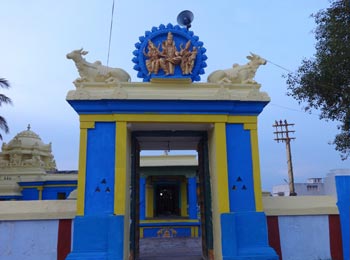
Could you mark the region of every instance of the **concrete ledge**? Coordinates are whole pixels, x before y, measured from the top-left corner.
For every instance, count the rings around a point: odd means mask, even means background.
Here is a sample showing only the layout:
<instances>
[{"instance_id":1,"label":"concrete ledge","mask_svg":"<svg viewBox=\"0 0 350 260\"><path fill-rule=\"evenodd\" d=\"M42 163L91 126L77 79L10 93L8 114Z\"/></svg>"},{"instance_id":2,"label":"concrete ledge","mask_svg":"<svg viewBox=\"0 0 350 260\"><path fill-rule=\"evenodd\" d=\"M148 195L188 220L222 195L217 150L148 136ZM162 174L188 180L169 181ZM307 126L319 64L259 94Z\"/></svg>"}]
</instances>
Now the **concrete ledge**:
<instances>
[{"instance_id":1,"label":"concrete ledge","mask_svg":"<svg viewBox=\"0 0 350 260\"><path fill-rule=\"evenodd\" d=\"M44 200L40 201L0 201L0 220L32 220L55 219L73 219L76 214L76 200Z\"/></svg>"},{"instance_id":2,"label":"concrete ledge","mask_svg":"<svg viewBox=\"0 0 350 260\"><path fill-rule=\"evenodd\" d=\"M107 83L101 82L89 82L81 83L76 85L77 89L69 91L66 98L68 100L91 100L114 99L135 99L139 100L143 99L148 100L168 100L172 99L179 100L230 100L253 101L269 101L270 99L267 93L260 91L260 84L226 84L206 83L180 84L172 82L160 81L163 83L135 82Z\"/></svg>"},{"instance_id":3,"label":"concrete ledge","mask_svg":"<svg viewBox=\"0 0 350 260\"><path fill-rule=\"evenodd\" d=\"M265 213L269 216L273 216L310 215L326 215L339 214L339 212L336 203L336 198L332 196L297 196L295 197L263 197L263 204Z\"/></svg>"},{"instance_id":4,"label":"concrete ledge","mask_svg":"<svg viewBox=\"0 0 350 260\"><path fill-rule=\"evenodd\" d=\"M41 201L0 201L0 221L5 220L32 220L39 219L37 220L48 219L73 219L76 214L76 200L43 200ZM267 216L281 216L304 215L338 215L339 213L336 203L336 198L331 196L297 196L295 197L263 197L264 210Z\"/></svg>"}]
</instances>

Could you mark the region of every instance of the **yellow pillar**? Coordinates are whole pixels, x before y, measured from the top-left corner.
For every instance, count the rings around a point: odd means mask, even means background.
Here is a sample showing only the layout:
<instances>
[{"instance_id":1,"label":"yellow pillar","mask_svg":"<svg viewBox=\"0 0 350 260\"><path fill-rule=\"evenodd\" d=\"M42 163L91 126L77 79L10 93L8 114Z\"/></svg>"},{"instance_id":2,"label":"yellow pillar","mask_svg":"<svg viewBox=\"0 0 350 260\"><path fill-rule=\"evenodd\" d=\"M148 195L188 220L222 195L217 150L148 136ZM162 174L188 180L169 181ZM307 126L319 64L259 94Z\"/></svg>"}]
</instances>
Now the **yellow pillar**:
<instances>
[{"instance_id":1,"label":"yellow pillar","mask_svg":"<svg viewBox=\"0 0 350 260\"><path fill-rule=\"evenodd\" d=\"M186 179L185 179L181 181L180 190L181 201L180 205L181 209L181 216L186 217L184 216L188 216L187 207L187 184Z\"/></svg>"},{"instance_id":2,"label":"yellow pillar","mask_svg":"<svg viewBox=\"0 0 350 260\"><path fill-rule=\"evenodd\" d=\"M259 150L258 145L257 124L258 123L252 123L250 124L244 124L244 129L249 130L250 130L251 145L252 155L253 177L254 179L254 189L256 212L263 212L262 197L261 180L260 171Z\"/></svg>"},{"instance_id":3,"label":"yellow pillar","mask_svg":"<svg viewBox=\"0 0 350 260\"><path fill-rule=\"evenodd\" d=\"M146 185L146 218L153 218L154 216L154 191L153 186L150 182L149 184L149 180L147 180Z\"/></svg>"},{"instance_id":4,"label":"yellow pillar","mask_svg":"<svg viewBox=\"0 0 350 260\"><path fill-rule=\"evenodd\" d=\"M77 215L79 216L83 216L84 214L85 193L86 177L86 167L87 145L87 130L90 128L94 128L94 122L80 122L80 135L79 156L78 176L77 197Z\"/></svg>"},{"instance_id":5,"label":"yellow pillar","mask_svg":"<svg viewBox=\"0 0 350 260\"><path fill-rule=\"evenodd\" d=\"M222 252L221 229L221 213L229 213L229 202L228 177L226 145L226 123L216 122L212 131L209 136L209 152L211 185L212 203L212 207L213 235L215 238L213 242L214 250L213 254L215 259L222 259Z\"/></svg>"},{"instance_id":6,"label":"yellow pillar","mask_svg":"<svg viewBox=\"0 0 350 260\"><path fill-rule=\"evenodd\" d=\"M37 187L38 193L38 200L42 200L42 196L43 188L44 187L41 186Z\"/></svg>"},{"instance_id":7,"label":"yellow pillar","mask_svg":"<svg viewBox=\"0 0 350 260\"><path fill-rule=\"evenodd\" d=\"M125 215L126 205L126 168L127 160L126 156L127 152L127 127L126 122L117 122L116 125L116 146L115 144L116 149L115 181L114 204L114 215Z\"/></svg>"},{"instance_id":8,"label":"yellow pillar","mask_svg":"<svg viewBox=\"0 0 350 260\"><path fill-rule=\"evenodd\" d=\"M225 213L229 212L229 202L228 179L227 157L226 146L226 123L215 123L215 133L214 131L215 146L214 150L216 157L215 155L216 160L215 160L217 180L217 187L214 188L217 190L217 200L219 213Z\"/></svg>"}]
</instances>

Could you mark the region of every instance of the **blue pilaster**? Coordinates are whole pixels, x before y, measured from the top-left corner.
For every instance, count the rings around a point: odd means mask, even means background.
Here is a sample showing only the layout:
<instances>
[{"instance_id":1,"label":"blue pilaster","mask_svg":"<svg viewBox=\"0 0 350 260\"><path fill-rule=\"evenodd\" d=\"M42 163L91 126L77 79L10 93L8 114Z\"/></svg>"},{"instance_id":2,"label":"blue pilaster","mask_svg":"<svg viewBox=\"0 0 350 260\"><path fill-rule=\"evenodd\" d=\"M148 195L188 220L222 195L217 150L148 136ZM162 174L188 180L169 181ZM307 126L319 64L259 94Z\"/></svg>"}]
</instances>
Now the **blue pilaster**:
<instances>
[{"instance_id":1,"label":"blue pilaster","mask_svg":"<svg viewBox=\"0 0 350 260\"><path fill-rule=\"evenodd\" d=\"M278 260L279 258L275 252L268 244L266 217L263 212L241 212L239 213L226 213L221 215L222 250L223 260Z\"/></svg>"},{"instance_id":2,"label":"blue pilaster","mask_svg":"<svg viewBox=\"0 0 350 260\"><path fill-rule=\"evenodd\" d=\"M88 129L87 151L86 168L85 206L85 215L107 215L113 213L114 199L115 167L115 145L116 125L112 122L96 122L94 129Z\"/></svg>"},{"instance_id":3,"label":"blue pilaster","mask_svg":"<svg viewBox=\"0 0 350 260\"><path fill-rule=\"evenodd\" d=\"M222 248L223 260L277 260L279 258L275 251L269 246L268 239L266 215L262 212L256 212L255 194L254 185L252 149L250 130L244 129L244 124L234 124L228 123L226 126L226 140L227 158L229 198L230 213L221 214L222 244Z\"/></svg>"},{"instance_id":4,"label":"blue pilaster","mask_svg":"<svg viewBox=\"0 0 350 260\"><path fill-rule=\"evenodd\" d=\"M227 156L228 174L229 198L230 212L255 211L255 202L254 189L253 176L252 155L250 135L250 130L245 130L243 124L226 124L226 131Z\"/></svg>"},{"instance_id":5,"label":"blue pilaster","mask_svg":"<svg viewBox=\"0 0 350 260\"><path fill-rule=\"evenodd\" d=\"M340 216L341 226L343 253L344 260L350 260L350 176L335 176L337 195L338 199L337 204Z\"/></svg>"},{"instance_id":6,"label":"blue pilaster","mask_svg":"<svg viewBox=\"0 0 350 260\"><path fill-rule=\"evenodd\" d=\"M73 251L68 255L67 260L123 260L124 236L124 216L85 216L83 217L75 217L74 222Z\"/></svg>"},{"instance_id":7,"label":"blue pilaster","mask_svg":"<svg viewBox=\"0 0 350 260\"><path fill-rule=\"evenodd\" d=\"M189 203L189 208L188 212L190 220L191 219L197 219L197 200L196 181L196 177L192 177L188 178L188 185Z\"/></svg>"},{"instance_id":8,"label":"blue pilaster","mask_svg":"<svg viewBox=\"0 0 350 260\"><path fill-rule=\"evenodd\" d=\"M85 177L86 181L85 187L84 216L77 216L74 220L74 226L73 249L67 258L69 260L85 260L89 259L94 260L119 260L124 259L124 216L118 215L114 215L114 205L115 181L115 162L116 124L113 122L95 122L94 128L88 129L87 136L86 167Z\"/></svg>"},{"instance_id":9,"label":"blue pilaster","mask_svg":"<svg viewBox=\"0 0 350 260\"><path fill-rule=\"evenodd\" d=\"M140 177L140 191L139 189L140 197L140 220L145 220L145 203L146 187L146 178L144 177Z\"/></svg>"}]
</instances>

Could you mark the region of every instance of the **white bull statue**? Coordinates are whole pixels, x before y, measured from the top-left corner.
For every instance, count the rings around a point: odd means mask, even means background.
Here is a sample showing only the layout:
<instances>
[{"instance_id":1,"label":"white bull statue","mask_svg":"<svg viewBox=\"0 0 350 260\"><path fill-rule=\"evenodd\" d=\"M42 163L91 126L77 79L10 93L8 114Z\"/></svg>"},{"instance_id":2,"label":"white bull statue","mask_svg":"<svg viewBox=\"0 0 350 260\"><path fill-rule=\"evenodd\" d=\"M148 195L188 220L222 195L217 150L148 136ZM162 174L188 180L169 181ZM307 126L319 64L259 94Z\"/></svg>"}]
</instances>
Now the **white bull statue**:
<instances>
[{"instance_id":1,"label":"white bull statue","mask_svg":"<svg viewBox=\"0 0 350 260\"><path fill-rule=\"evenodd\" d=\"M260 65L265 65L267 61L256 54L251 53L250 52L251 56L247 56L247 59L251 61L244 65L234 64L231 69L222 70L218 70L211 73L208 77L208 82L213 83L227 83L231 84L235 83L246 84L258 84L254 79L257 70Z\"/></svg>"},{"instance_id":2,"label":"white bull statue","mask_svg":"<svg viewBox=\"0 0 350 260\"><path fill-rule=\"evenodd\" d=\"M82 47L81 49L72 51L66 55L67 59L71 59L74 61L79 73L80 77L75 82L79 83L80 82L105 82L109 83L120 82L126 82L130 81L130 77L128 73L122 69L118 68L113 68L106 66L102 65L101 61L96 61L93 63L88 62L82 57L88 53L88 51L84 51Z\"/></svg>"}]
</instances>

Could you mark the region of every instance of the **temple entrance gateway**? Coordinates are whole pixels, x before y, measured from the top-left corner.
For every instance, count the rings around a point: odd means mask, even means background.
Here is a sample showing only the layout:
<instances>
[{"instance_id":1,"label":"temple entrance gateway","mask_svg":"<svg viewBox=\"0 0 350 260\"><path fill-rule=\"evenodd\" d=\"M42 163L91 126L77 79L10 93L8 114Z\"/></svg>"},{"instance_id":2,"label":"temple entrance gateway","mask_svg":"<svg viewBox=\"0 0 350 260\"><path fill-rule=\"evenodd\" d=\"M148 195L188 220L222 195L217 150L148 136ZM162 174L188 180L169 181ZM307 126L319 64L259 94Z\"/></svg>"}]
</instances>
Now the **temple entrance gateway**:
<instances>
[{"instance_id":1,"label":"temple entrance gateway","mask_svg":"<svg viewBox=\"0 0 350 260\"><path fill-rule=\"evenodd\" d=\"M208 133L202 130L210 127L206 124L174 124L168 125L153 125L153 129L158 127L164 129L171 126L172 131L165 130L159 131L132 131L132 150L132 167L131 204L130 251L131 259L143 258L139 253L139 243L142 238L200 237L202 248L202 255L208 259L213 259L213 239L212 220L210 178L208 159ZM178 150L183 151L188 150L197 152L198 161L195 166L189 165L186 161L178 166L168 160L169 156L165 155L163 159L165 167L150 167L141 171L139 158L141 151L160 150L170 151ZM149 128L150 124L140 125L130 125L130 129L137 128ZM161 256L166 254L171 255L168 247L166 252L160 252ZM180 130L182 128L195 130ZM196 250L192 248L187 250Z\"/></svg>"},{"instance_id":2,"label":"temple entrance gateway","mask_svg":"<svg viewBox=\"0 0 350 260\"><path fill-rule=\"evenodd\" d=\"M73 249L67 259L95 259L125 260L138 258L140 237L178 235L187 233L194 237L200 233L202 238L202 254L205 259L242 260L246 259L277 260L278 256L268 244L266 222L262 204L257 127L257 118L269 101L268 95L260 90L260 85L253 79L258 68L267 61L252 52L247 58L249 62L244 65L235 64L232 68L211 72L206 83L191 83L199 80L207 64L203 42L188 29L169 24L153 28L140 38L133 55L134 67L144 82L130 82L130 76L122 69L103 66L100 62L89 63L83 57L88 51L76 50L67 55L77 66L80 77L74 81L76 88L67 94L67 101L79 115L80 125L80 146L77 203L77 213L74 223ZM155 150L194 150L199 154L196 174L172 168L172 173L141 172L140 151ZM159 221L159 217L172 217L171 221ZM172 218L182 218L181 224ZM198 198L199 214L195 208Z\"/></svg>"}]
</instances>

